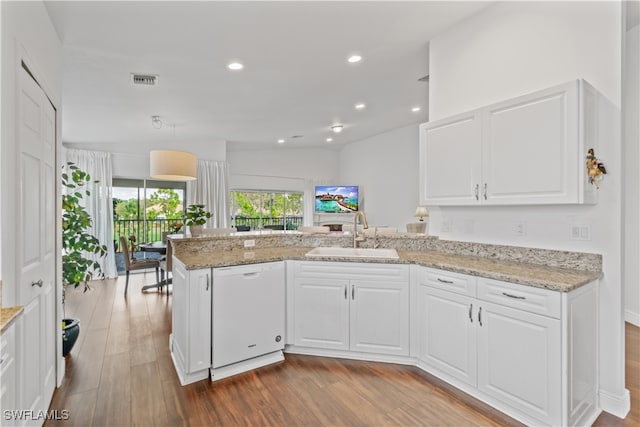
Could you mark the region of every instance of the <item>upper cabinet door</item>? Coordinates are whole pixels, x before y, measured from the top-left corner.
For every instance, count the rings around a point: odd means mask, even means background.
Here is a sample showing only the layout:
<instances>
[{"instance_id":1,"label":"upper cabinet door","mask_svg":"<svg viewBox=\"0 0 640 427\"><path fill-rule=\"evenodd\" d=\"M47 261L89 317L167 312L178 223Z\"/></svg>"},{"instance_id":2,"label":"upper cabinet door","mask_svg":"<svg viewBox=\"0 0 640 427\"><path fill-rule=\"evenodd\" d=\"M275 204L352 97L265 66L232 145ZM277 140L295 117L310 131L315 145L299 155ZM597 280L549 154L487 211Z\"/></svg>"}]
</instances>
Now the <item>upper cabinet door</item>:
<instances>
[{"instance_id":1,"label":"upper cabinet door","mask_svg":"<svg viewBox=\"0 0 640 427\"><path fill-rule=\"evenodd\" d=\"M420 162L421 166L420 183L420 196L421 204L428 205L464 205L480 203L479 198L481 175L482 129L480 111L475 111L453 117L423 124L420 128Z\"/></svg>"},{"instance_id":2,"label":"upper cabinet door","mask_svg":"<svg viewBox=\"0 0 640 427\"><path fill-rule=\"evenodd\" d=\"M579 157L579 123L578 81L567 84L493 105L484 109L483 125L483 171L482 194L483 202L487 204L530 204L579 203L578 197Z\"/></svg>"},{"instance_id":3,"label":"upper cabinet door","mask_svg":"<svg viewBox=\"0 0 640 427\"><path fill-rule=\"evenodd\" d=\"M467 113L420 125L420 202L426 205L475 205L479 204L508 205L576 204L597 203L597 195L593 186L587 183L585 158L590 147L596 149L600 117L598 107L601 95L583 79L574 81L491 105Z\"/></svg>"}]
</instances>

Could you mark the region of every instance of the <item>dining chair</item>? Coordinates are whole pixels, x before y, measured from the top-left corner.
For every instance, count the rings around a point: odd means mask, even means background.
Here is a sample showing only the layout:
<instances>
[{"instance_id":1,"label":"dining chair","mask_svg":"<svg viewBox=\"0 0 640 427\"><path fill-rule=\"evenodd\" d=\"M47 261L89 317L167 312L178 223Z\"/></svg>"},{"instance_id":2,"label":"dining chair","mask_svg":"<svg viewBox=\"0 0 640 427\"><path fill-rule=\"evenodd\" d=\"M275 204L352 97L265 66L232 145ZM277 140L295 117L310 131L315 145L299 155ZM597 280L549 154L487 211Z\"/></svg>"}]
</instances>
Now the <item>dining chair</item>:
<instances>
[{"instance_id":1,"label":"dining chair","mask_svg":"<svg viewBox=\"0 0 640 427\"><path fill-rule=\"evenodd\" d=\"M169 291L169 284L171 283L171 279L169 278L169 274L172 270L172 245L171 241L167 241L167 245L166 254L163 258L159 263L160 273L160 289L162 292L162 286L166 285L167 296Z\"/></svg>"},{"instance_id":2,"label":"dining chair","mask_svg":"<svg viewBox=\"0 0 640 427\"><path fill-rule=\"evenodd\" d=\"M132 254L130 254L128 243L124 236L120 236L120 241L122 249L125 266L126 275L125 294L127 294L129 277L130 271L135 270L140 270L144 269L155 268L156 274L156 282L159 282L159 261L154 259L135 259Z\"/></svg>"}]
</instances>

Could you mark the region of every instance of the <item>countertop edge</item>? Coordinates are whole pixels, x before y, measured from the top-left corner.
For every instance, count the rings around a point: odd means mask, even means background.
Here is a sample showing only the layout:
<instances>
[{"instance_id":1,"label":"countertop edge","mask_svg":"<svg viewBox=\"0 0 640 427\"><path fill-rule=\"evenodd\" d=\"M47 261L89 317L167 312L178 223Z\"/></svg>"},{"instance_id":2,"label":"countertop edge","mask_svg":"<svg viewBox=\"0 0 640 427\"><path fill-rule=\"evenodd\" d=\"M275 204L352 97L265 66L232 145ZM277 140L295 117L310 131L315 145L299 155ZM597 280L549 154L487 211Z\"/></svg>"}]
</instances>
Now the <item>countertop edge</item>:
<instances>
[{"instance_id":1,"label":"countertop edge","mask_svg":"<svg viewBox=\"0 0 640 427\"><path fill-rule=\"evenodd\" d=\"M0 308L0 334L4 333L16 318L23 312L24 308L23 306L14 306L12 307L4 307Z\"/></svg>"},{"instance_id":2,"label":"countertop edge","mask_svg":"<svg viewBox=\"0 0 640 427\"><path fill-rule=\"evenodd\" d=\"M405 251L399 250L400 259L357 258L341 257L305 257L304 253L313 248L301 247L285 247L281 248L265 248L250 250L224 251L224 257L217 257L215 262L208 261L204 262L184 262L181 257L177 256L188 270L208 268L217 268L278 261L297 260L332 262L380 263L417 265L485 278L561 292L569 292L601 278L603 272L585 270L550 267L511 261L490 260L480 257L439 253L438 256L447 258L446 262L427 259L434 256L434 252ZM560 278L554 280L554 275Z\"/></svg>"}]
</instances>

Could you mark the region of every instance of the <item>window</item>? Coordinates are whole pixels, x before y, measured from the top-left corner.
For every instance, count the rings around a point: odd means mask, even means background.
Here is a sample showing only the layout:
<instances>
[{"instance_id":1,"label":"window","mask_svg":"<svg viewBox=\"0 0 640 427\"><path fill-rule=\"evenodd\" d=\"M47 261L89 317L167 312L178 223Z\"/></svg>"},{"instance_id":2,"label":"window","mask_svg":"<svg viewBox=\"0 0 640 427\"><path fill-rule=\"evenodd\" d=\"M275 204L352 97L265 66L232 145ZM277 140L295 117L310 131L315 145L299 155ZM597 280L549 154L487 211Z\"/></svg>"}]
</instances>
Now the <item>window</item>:
<instances>
[{"instance_id":1,"label":"window","mask_svg":"<svg viewBox=\"0 0 640 427\"><path fill-rule=\"evenodd\" d=\"M175 232L177 228L182 227L186 188L186 184L182 182L123 179L114 178L112 182L112 191L114 214L114 239L117 243L121 234L127 238L132 235L136 236L136 242L146 242L161 241L163 232Z\"/></svg>"},{"instance_id":2,"label":"window","mask_svg":"<svg viewBox=\"0 0 640 427\"><path fill-rule=\"evenodd\" d=\"M296 230L303 223L303 194L295 192L277 192L253 190L230 192L230 199L232 224L240 229L244 226L250 229L271 229Z\"/></svg>"}]
</instances>

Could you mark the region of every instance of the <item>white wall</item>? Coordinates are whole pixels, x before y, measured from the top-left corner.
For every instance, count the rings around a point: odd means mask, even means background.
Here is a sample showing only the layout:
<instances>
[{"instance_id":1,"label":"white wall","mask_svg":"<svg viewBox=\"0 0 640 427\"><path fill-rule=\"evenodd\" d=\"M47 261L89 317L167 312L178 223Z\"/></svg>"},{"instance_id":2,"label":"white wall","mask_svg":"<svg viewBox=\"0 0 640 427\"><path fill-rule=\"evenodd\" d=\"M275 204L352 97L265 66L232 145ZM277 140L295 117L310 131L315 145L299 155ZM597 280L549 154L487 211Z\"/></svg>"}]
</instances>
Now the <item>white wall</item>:
<instances>
[{"instance_id":1,"label":"white wall","mask_svg":"<svg viewBox=\"0 0 640 427\"><path fill-rule=\"evenodd\" d=\"M637 25L627 32L625 51L625 69L623 87L623 157L625 161L624 172L625 176L624 199L625 206L624 237L624 276L625 290L624 294L625 308L625 319L640 327L640 166L640 112L639 108L640 90L640 68L639 63L640 41L640 26Z\"/></svg>"},{"instance_id":2,"label":"white wall","mask_svg":"<svg viewBox=\"0 0 640 427\"><path fill-rule=\"evenodd\" d=\"M177 150L190 152L194 154L200 159L222 161L226 160L226 141L213 141L209 142L193 141L181 141L177 142L167 141L159 141L152 144L96 143L78 144L80 143L64 143L65 147L69 148L96 151L103 151L112 153L113 171L113 177L124 178L148 179L150 175L149 166L149 152L152 150Z\"/></svg>"},{"instance_id":3,"label":"white wall","mask_svg":"<svg viewBox=\"0 0 640 427\"><path fill-rule=\"evenodd\" d=\"M301 191L307 190L314 181L333 181L338 175L338 152L333 150L313 148L292 148L278 147L274 149L245 151L233 151L227 152L227 160L230 172L229 185L230 190L246 190L255 189Z\"/></svg>"},{"instance_id":4,"label":"white wall","mask_svg":"<svg viewBox=\"0 0 640 427\"><path fill-rule=\"evenodd\" d=\"M624 329L622 303L621 178L620 106L621 68L621 7L619 2L505 2L495 4L450 29L430 42L430 118L437 119L580 77L585 78L611 101L609 115L600 125L601 141L597 154L605 163L609 173L601 184L599 205L593 206L503 207L434 208L431 216L433 233L450 239L601 253L603 257L604 276L600 284L600 400L603 408L622 417L629 409L629 398L624 386ZM591 226L591 241L570 241L569 227L573 222ZM516 220L526 222L526 236L516 237L513 225ZM444 220L451 222L452 232L444 233L439 231Z\"/></svg>"},{"instance_id":5,"label":"white wall","mask_svg":"<svg viewBox=\"0 0 640 427\"><path fill-rule=\"evenodd\" d=\"M417 221L414 215L418 202L418 125L410 125L349 144L340 150L339 165L339 184L350 185L358 185L363 207L370 225L397 227L398 231L405 232L407 223Z\"/></svg>"}]
</instances>

